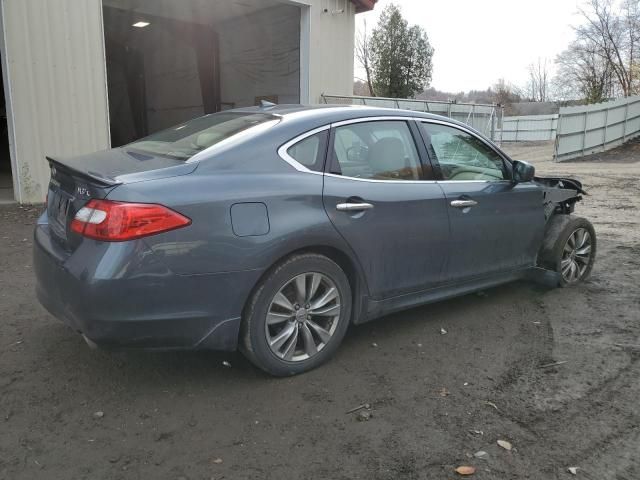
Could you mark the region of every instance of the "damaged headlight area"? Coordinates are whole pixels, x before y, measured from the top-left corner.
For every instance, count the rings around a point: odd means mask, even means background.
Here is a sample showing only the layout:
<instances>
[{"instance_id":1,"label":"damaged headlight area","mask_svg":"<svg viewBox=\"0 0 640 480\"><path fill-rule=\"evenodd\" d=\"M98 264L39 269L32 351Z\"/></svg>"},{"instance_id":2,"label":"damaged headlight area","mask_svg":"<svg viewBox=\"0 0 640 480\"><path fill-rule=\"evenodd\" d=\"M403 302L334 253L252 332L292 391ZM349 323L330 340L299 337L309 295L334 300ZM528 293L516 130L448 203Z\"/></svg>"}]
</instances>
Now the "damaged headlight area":
<instances>
[{"instance_id":1,"label":"damaged headlight area","mask_svg":"<svg viewBox=\"0 0 640 480\"><path fill-rule=\"evenodd\" d=\"M581 182L574 179L555 177L535 177L534 182L543 188L544 213L547 220L555 214L569 214L574 212L576 203L582 200L582 195L589 195L584 189Z\"/></svg>"}]
</instances>

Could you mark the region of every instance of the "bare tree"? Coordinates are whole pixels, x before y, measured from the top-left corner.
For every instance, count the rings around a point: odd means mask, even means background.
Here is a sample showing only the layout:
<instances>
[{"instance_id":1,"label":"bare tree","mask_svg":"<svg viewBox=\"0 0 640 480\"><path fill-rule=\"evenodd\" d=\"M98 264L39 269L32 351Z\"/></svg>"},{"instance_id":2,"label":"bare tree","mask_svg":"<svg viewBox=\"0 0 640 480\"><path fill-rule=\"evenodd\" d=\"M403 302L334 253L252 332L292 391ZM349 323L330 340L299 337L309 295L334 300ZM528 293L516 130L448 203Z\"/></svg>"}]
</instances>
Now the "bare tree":
<instances>
[{"instance_id":1,"label":"bare tree","mask_svg":"<svg viewBox=\"0 0 640 480\"><path fill-rule=\"evenodd\" d=\"M538 102L545 102L549 100L550 78L548 68L548 62L546 58L544 59L538 58L537 63L533 63L529 65L529 80L526 88L527 96L531 101Z\"/></svg>"},{"instance_id":2,"label":"bare tree","mask_svg":"<svg viewBox=\"0 0 640 480\"><path fill-rule=\"evenodd\" d=\"M354 81L353 90L353 94L357 96L372 96L368 86L366 82L361 79L355 79Z\"/></svg>"},{"instance_id":3,"label":"bare tree","mask_svg":"<svg viewBox=\"0 0 640 480\"><path fill-rule=\"evenodd\" d=\"M618 4L611 0L588 0L585 8L579 10L586 23L576 28L577 41L593 47L593 54L605 61L617 81L624 96L633 95L638 89L636 72L637 52L640 39L640 0L623 0Z\"/></svg>"},{"instance_id":4,"label":"bare tree","mask_svg":"<svg viewBox=\"0 0 640 480\"><path fill-rule=\"evenodd\" d=\"M505 107L505 113L509 115L513 114L513 103L521 102L521 98L517 88L509 84L504 79L500 79L489 89L490 95L490 101L499 105Z\"/></svg>"},{"instance_id":5,"label":"bare tree","mask_svg":"<svg viewBox=\"0 0 640 480\"><path fill-rule=\"evenodd\" d=\"M606 59L599 54L597 45L587 39L581 39L571 43L569 47L556 58L556 64L558 68L557 74L553 80L553 85L556 90L556 96L561 99L583 99L588 103L599 103L615 95L615 76L611 66Z\"/></svg>"},{"instance_id":6,"label":"bare tree","mask_svg":"<svg viewBox=\"0 0 640 480\"><path fill-rule=\"evenodd\" d=\"M355 49L355 55L358 62L365 72L366 76L366 82L371 96L375 97L376 95L373 86L371 62L371 54L370 41L367 29L367 25L365 20L363 28L357 35Z\"/></svg>"}]
</instances>

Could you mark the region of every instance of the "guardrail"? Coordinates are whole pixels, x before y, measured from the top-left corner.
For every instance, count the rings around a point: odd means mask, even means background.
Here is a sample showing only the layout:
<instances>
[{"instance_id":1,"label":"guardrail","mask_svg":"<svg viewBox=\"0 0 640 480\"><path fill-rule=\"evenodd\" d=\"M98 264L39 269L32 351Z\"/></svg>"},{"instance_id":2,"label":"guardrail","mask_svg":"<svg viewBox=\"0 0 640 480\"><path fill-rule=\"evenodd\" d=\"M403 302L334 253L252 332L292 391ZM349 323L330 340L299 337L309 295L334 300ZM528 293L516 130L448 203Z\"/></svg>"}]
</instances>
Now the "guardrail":
<instances>
[{"instance_id":1,"label":"guardrail","mask_svg":"<svg viewBox=\"0 0 640 480\"><path fill-rule=\"evenodd\" d=\"M584 106L560 108L554 157L555 161L562 161L611 149L640 134L640 96L619 99L604 103Z\"/></svg>"},{"instance_id":2,"label":"guardrail","mask_svg":"<svg viewBox=\"0 0 640 480\"><path fill-rule=\"evenodd\" d=\"M410 110L437 114L457 120L474 128L493 140L499 143L500 139L498 128L503 115L503 108L494 104L481 104L423 100L386 98L382 97L350 96L328 95L322 94L323 103L330 104L361 105Z\"/></svg>"}]
</instances>

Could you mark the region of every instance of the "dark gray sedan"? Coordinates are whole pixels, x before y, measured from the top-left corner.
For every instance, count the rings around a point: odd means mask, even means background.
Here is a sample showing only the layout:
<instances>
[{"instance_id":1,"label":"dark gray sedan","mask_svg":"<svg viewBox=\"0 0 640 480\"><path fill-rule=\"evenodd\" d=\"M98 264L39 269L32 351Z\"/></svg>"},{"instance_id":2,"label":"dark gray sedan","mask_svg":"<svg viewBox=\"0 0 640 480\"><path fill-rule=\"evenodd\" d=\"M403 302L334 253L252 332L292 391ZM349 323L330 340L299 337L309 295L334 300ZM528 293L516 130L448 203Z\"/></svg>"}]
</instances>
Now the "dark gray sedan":
<instances>
[{"instance_id":1,"label":"dark gray sedan","mask_svg":"<svg viewBox=\"0 0 640 480\"><path fill-rule=\"evenodd\" d=\"M396 311L525 278L541 279L565 287L588 277L595 257L596 239L592 224L571 214L584 193L578 180L534 177L533 166L512 160L490 141L467 126L439 116L406 111L351 107L266 106L225 112L198 118L117 149L66 159L50 158L51 176L46 209L35 230L35 263L38 299L54 315L83 335L91 345L156 349L241 349L254 364L274 375L293 375L321 365L335 352L349 327Z\"/></svg>"}]
</instances>

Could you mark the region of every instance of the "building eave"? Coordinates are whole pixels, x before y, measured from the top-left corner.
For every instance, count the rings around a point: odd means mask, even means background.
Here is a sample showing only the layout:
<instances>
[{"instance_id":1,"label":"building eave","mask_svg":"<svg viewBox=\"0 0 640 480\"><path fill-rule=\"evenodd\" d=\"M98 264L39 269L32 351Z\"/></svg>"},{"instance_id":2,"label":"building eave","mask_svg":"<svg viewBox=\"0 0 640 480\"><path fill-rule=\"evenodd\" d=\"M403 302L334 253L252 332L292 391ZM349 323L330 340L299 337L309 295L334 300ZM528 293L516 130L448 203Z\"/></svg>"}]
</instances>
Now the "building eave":
<instances>
[{"instance_id":1,"label":"building eave","mask_svg":"<svg viewBox=\"0 0 640 480\"><path fill-rule=\"evenodd\" d=\"M368 11L373 10L377 1L378 0L352 0L352 1L356 6L356 13L360 13Z\"/></svg>"}]
</instances>

